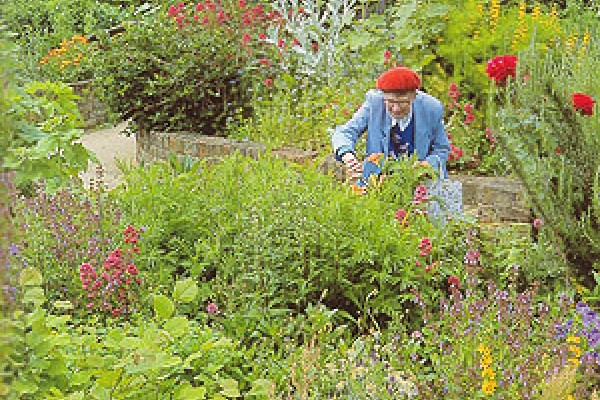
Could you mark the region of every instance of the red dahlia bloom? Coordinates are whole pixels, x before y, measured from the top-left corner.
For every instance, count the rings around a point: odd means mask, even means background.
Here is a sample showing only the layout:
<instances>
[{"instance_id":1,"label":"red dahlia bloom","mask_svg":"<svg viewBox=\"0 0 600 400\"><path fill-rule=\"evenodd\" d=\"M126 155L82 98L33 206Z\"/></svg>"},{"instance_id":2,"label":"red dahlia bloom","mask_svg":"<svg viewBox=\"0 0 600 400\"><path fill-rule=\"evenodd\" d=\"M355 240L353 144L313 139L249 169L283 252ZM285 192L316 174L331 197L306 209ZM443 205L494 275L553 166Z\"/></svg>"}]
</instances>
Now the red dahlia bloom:
<instances>
[{"instance_id":1,"label":"red dahlia bloom","mask_svg":"<svg viewBox=\"0 0 600 400\"><path fill-rule=\"evenodd\" d=\"M488 61L486 68L486 72L489 78L494 80L496 84L501 85L505 84L507 79L509 75L515 78L516 74L516 67L517 57L510 55L505 55L503 56L497 56Z\"/></svg>"},{"instance_id":2,"label":"red dahlia bloom","mask_svg":"<svg viewBox=\"0 0 600 400\"><path fill-rule=\"evenodd\" d=\"M576 110L581 112L582 114L590 116L593 115L593 109L595 102L591 97L582 93L574 93L572 97L573 106Z\"/></svg>"}]
</instances>

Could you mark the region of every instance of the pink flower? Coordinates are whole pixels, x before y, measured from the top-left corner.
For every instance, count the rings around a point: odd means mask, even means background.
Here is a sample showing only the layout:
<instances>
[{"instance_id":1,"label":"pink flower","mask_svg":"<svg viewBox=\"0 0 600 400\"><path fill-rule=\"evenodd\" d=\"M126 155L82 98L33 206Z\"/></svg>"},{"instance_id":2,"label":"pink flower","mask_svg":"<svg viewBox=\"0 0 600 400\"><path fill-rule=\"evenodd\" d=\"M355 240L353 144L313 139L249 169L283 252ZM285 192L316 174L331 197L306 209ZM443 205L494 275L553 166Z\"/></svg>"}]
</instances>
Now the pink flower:
<instances>
[{"instance_id":1,"label":"pink flower","mask_svg":"<svg viewBox=\"0 0 600 400\"><path fill-rule=\"evenodd\" d=\"M279 39L277 43L277 45L279 48L283 48L285 46L285 42L284 39Z\"/></svg>"},{"instance_id":2,"label":"pink flower","mask_svg":"<svg viewBox=\"0 0 600 400\"><path fill-rule=\"evenodd\" d=\"M389 50L385 50L383 54L384 58L384 62L387 63L390 59L392 54L391 53Z\"/></svg>"},{"instance_id":3,"label":"pink flower","mask_svg":"<svg viewBox=\"0 0 600 400\"><path fill-rule=\"evenodd\" d=\"M464 123L468 125L472 123L475 119L475 118L474 114L469 113L468 115L467 113Z\"/></svg>"},{"instance_id":4,"label":"pink flower","mask_svg":"<svg viewBox=\"0 0 600 400\"><path fill-rule=\"evenodd\" d=\"M542 224L542 220L538 218L535 218L533 222L533 226L535 229L539 229L540 228Z\"/></svg>"},{"instance_id":5,"label":"pink flower","mask_svg":"<svg viewBox=\"0 0 600 400\"><path fill-rule=\"evenodd\" d=\"M267 87L268 87L272 86L273 82L274 81L270 78L266 78L264 82Z\"/></svg>"},{"instance_id":6,"label":"pink flower","mask_svg":"<svg viewBox=\"0 0 600 400\"><path fill-rule=\"evenodd\" d=\"M95 303L91 302L87 304L86 307L88 309L89 309L93 308L94 304Z\"/></svg>"},{"instance_id":7,"label":"pink flower","mask_svg":"<svg viewBox=\"0 0 600 400\"><path fill-rule=\"evenodd\" d=\"M112 314L115 316L119 315L121 312L120 308L116 307L118 308L116 308L112 310Z\"/></svg>"},{"instance_id":8,"label":"pink flower","mask_svg":"<svg viewBox=\"0 0 600 400\"><path fill-rule=\"evenodd\" d=\"M449 277L448 278L448 283L452 286L458 288L460 288L460 281L458 277L456 276L451 276Z\"/></svg>"},{"instance_id":9,"label":"pink flower","mask_svg":"<svg viewBox=\"0 0 600 400\"><path fill-rule=\"evenodd\" d=\"M417 267L420 267L421 266L421 262L418 260L416 260L415 263Z\"/></svg>"},{"instance_id":10,"label":"pink flower","mask_svg":"<svg viewBox=\"0 0 600 400\"><path fill-rule=\"evenodd\" d=\"M266 39L267 35L266 37L266 34L262 33L261 32L258 36L260 40L262 40Z\"/></svg>"},{"instance_id":11,"label":"pink flower","mask_svg":"<svg viewBox=\"0 0 600 400\"><path fill-rule=\"evenodd\" d=\"M198 3L195 8L196 11L203 11L204 9L204 4L200 3Z\"/></svg>"},{"instance_id":12,"label":"pink flower","mask_svg":"<svg viewBox=\"0 0 600 400\"><path fill-rule=\"evenodd\" d=\"M399 209L395 214L395 217L398 221L403 222L406 216L407 216L407 212L403 209Z\"/></svg>"},{"instance_id":13,"label":"pink flower","mask_svg":"<svg viewBox=\"0 0 600 400\"><path fill-rule=\"evenodd\" d=\"M263 65L267 67L270 67L272 65L269 59L267 58L261 58L258 63L259 65Z\"/></svg>"},{"instance_id":14,"label":"pink flower","mask_svg":"<svg viewBox=\"0 0 600 400\"><path fill-rule=\"evenodd\" d=\"M168 10L168 16L171 17L175 17L178 13L179 12L177 8L175 6L171 5Z\"/></svg>"},{"instance_id":15,"label":"pink flower","mask_svg":"<svg viewBox=\"0 0 600 400\"><path fill-rule=\"evenodd\" d=\"M215 315L219 313L218 307L217 306L214 302L210 302L207 306L206 309L209 314Z\"/></svg>"},{"instance_id":16,"label":"pink flower","mask_svg":"<svg viewBox=\"0 0 600 400\"><path fill-rule=\"evenodd\" d=\"M131 264L127 266L127 271L130 275L134 276L138 274L139 272L135 265Z\"/></svg>"},{"instance_id":17,"label":"pink flower","mask_svg":"<svg viewBox=\"0 0 600 400\"><path fill-rule=\"evenodd\" d=\"M464 107L464 111L468 113L471 113L473 109L473 107L470 103L466 103Z\"/></svg>"},{"instance_id":18,"label":"pink flower","mask_svg":"<svg viewBox=\"0 0 600 400\"><path fill-rule=\"evenodd\" d=\"M244 0L238 0L238 5L240 9L241 9L245 8L246 4L246 1Z\"/></svg>"},{"instance_id":19,"label":"pink flower","mask_svg":"<svg viewBox=\"0 0 600 400\"><path fill-rule=\"evenodd\" d=\"M199 19L199 15L196 14L195 13L193 17L194 21L198 21Z\"/></svg>"}]
</instances>

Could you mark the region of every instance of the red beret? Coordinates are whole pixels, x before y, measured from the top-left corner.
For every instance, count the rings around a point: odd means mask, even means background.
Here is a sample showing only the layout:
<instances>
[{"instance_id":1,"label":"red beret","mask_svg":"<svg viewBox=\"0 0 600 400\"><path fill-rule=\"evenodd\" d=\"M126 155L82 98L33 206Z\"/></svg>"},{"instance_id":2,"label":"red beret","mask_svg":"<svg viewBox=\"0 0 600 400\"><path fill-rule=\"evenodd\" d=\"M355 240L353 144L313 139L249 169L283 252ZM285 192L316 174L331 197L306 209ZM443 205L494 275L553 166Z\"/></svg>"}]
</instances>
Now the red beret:
<instances>
[{"instance_id":1,"label":"red beret","mask_svg":"<svg viewBox=\"0 0 600 400\"><path fill-rule=\"evenodd\" d=\"M421 83L419 75L411 69L404 67L396 67L388 70L381 74L377 80L376 84L376 88L385 91L396 91L415 90L419 88Z\"/></svg>"}]
</instances>

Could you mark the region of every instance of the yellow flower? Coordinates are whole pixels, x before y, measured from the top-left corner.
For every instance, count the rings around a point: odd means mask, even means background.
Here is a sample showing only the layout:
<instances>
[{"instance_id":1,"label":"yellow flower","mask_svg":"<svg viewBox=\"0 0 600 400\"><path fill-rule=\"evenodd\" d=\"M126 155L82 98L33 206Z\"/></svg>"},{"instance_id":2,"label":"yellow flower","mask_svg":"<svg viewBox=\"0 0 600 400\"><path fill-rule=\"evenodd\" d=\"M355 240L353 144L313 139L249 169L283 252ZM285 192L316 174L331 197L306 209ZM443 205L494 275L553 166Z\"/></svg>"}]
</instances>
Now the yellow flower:
<instances>
[{"instance_id":1,"label":"yellow flower","mask_svg":"<svg viewBox=\"0 0 600 400\"><path fill-rule=\"evenodd\" d=\"M492 359L490 355L487 354L483 356L480 363L483 369L485 366L487 366L491 365L492 361Z\"/></svg>"},{"instance_id":2,"label":"yellow flower","mask_svg":"<svg viewBox=\"0 0 600 400\"><path fill-rule=\"evenodd\" d=\"M484 368L482 373L482 377L485 378L490 378L488 379L493 380L495 379L495 375L494 371L490 368Z\"/></svg>"},{"instance_id":3,"label":"yellow flower","mask_svg":"<svg viewBox=\"0 0 600 400\"><path fill-rule=\"evenodd\" d=\"M538 20L541 15L541 6L538 4L536 4L533 10L532 14L533 20Z\"/></svg>"},{"instance_id":4,"label":"yellow flower","mask_svg":"<svg viewBox=\"0 0 600 400\"><path fill-rule=\"evenodd\" d=\"M479 344L477 349L478 351L483 353L484 352L487 350L486 346L482 344Z\"/></svg>"},{"instance_id":5,"label":"yellow flower","mask_svg":"<svg viewBox=\"0 0 600 400\"><path fill-rule=\"evenodd\" d=\"M575 400L575 398L572 394L568 394L570 395L567 395L567 399L565 400Z\"/></svg>"},{"instance_id":6,"label":"yellow flower","mask_svg":"<svg viewBox=\"0 0 600 400\"><path fill-rule=\"evenodd\" d=\"M578 346L571 345L570 344L569 349L573 354L575 358L576 356L578 359L581 355L581 351Z\"/></svg>"},{"instance_id":7,"label":"yellow flower","mask_svg":"<svg viewBox=\"0 0 600 400\"><path fill-rule=\"evenodd\" d=\"M482 385L482 391L486 394L493 394L497 385L497 383L493 380L489 380L491 381L484 381L484 383Z\"/></svg>"},{"instance_id":8,"label":"yellow flower","mask_svg":"<svg viewBox=\"0 0 600 400\"><path fill-rule=\"evenodd\" d=\"M581 338L577 336L571 336L567 337L567 342L570 343L579 343L581 342Z\"/></svg>"}]
</instances>

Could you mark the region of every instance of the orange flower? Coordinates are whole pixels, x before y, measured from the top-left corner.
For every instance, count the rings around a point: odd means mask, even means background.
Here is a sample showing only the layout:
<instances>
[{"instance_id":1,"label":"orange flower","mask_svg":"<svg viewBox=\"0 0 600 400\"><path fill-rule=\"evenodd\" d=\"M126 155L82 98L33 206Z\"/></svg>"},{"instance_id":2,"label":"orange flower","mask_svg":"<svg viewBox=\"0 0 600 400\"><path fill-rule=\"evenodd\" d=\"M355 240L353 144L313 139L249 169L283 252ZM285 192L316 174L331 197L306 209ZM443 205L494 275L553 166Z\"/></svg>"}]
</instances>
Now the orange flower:
<instances>
[{"instance_id":1,"label":"orange flower","mask_svg":"<svg viewBox=\"0 0 600 400\"><path fill-rule=\"evenodd\" d=\"M352 193L360 196L364 194L366 192L366 188L361 186L356 185L358 184L353 184L351 188Z\"/></svg>"},{"instance_id":2,"label":"orange flower","mask_svg":"<svg viewBox=\"0 0 600 400\"><path fill-rule=\"evenodd\" d=\"M372 153L372 154L368 156L366 160L373 163L378 164L383 156L383 153Z\"/></svg>"}]
</instances>

